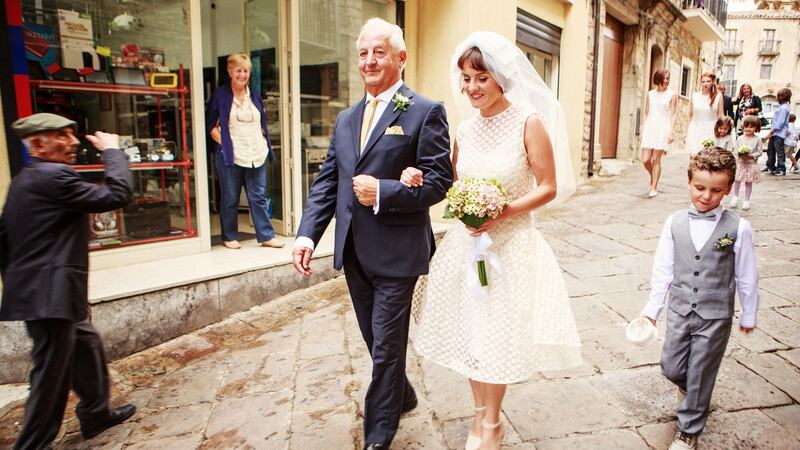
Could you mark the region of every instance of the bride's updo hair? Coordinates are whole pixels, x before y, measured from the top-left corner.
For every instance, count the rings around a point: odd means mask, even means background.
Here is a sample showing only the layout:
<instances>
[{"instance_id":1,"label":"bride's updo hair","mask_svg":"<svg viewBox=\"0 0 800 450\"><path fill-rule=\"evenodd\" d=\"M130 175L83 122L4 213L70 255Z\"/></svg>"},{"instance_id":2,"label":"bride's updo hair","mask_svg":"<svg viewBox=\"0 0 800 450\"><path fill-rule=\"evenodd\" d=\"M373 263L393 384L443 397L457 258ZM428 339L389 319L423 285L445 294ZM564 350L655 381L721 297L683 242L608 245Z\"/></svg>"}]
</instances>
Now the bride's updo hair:
<instances>
[{"instance_id":1,"label":"bride's updo hair","mask_svg":"<svg viewBox=\"0 0 800 450\"><path fill-rule=\"evenodd\" d=\"M459 58L457 61L457 64L460 69L463 69L466 62L468 61L473 69L480 71L488 71L488 69L483 58L483 56L479 48L473 46L465 51Z\"/></svg>"},{"instance_id":2,"label":"bride's updo hair","mask_svg":"<svg viewBox=\"0 0 800 450\"><path fill-rule=\"evenodd\" d=\"M506 80L497 76L489 67L481 51L478 47L473 46L468 49L458 58L457 63L458 67L463 70L464 66L468 62L473 69L483 72L489 72L494 80L500 87L502 92L505 93L508 87L510 88L511 84L510 80ZM464 92L463 86L460 92Z\"/></svg>"}]
</instances>

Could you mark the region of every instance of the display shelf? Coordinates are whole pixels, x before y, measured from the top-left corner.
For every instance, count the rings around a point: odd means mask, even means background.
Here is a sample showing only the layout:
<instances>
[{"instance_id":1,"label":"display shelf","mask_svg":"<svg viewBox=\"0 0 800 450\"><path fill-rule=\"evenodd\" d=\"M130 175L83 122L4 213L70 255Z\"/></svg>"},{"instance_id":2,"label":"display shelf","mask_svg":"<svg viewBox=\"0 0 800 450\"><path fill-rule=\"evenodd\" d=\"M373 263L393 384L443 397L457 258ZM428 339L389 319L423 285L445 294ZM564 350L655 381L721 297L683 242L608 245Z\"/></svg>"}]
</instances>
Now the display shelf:
<instances>
[{"instance_id":1,"label":"display shelf","mask_svg":"<svg viewBox=\"0 0 800 450\"><path fill-rule=\"evenodd\" d=\"M130 163L129 166L130 170L152 170L171 169L181 167L191 167L194 163L190 160L186 161L161 162L137 163ZM100 172L104 171L104 165L100 164L90 164L86 165L72 165L71 167L78 172Z\"/></svg>"},{"instance_id":2,"label":"display shelf","mask_svg":"<svg viewBox=\"0 0 800 450\"><path fill-rule=\"evenodd\" d=\"M167 96L175 93L184 95L188 93L188 87L164 88L141 86L90 83L49 80L29 80L31 87L37 90L45 90L66 91L90 93L124 94L143 95L154 95Z\"/></svg>"},{"instance_id":3,"label":"display shelf","mask_svg":"<svg viewBox=\"0 0 800 450\"><path fill-rule=\"evenodd\" d=\"M189 90L185 84L183 66L180 65L178 73L178 86L174 88L90 83L49 80L30 80L34 105L46 105L51 102L49 98L53 93L61 92L67 94L92 94L142 96L150 97L146 103L155 107L157 121L155 126L157 138L163 138L162 103L172 97L176 102L177 123L175 133L179 139L178 148L175 156L180 158L173 161L146 161L128 164L130 168L138 177L153 178L147 171L161 171L155 177L160 187L160 197L157 192L153 198L146 195L135 199L131 204L142 205L164 203L165 207L169 208L166 183L168 171L174 171L180 183L179 187L182 207L182 216L185 221L185 226L175 226L167 222L161 235L135 237L128 225L134 226L126 214L118 213L118 222L126 231L121 228L117 238L105 238L90 240L89 249L94 250L123 247L193 237L199 235L192 225L192 211L190 187L190 170L193 166L193 161L188 158L186 100ZM88 174L104 172L104 164L71 165L76 172ZM134 108L134 113L125 119L135 119L143 116L136 113ZM138 135L134 128L134 138ZM141 219L137 225L142 226Z\"/></svg>"}]
</instances>

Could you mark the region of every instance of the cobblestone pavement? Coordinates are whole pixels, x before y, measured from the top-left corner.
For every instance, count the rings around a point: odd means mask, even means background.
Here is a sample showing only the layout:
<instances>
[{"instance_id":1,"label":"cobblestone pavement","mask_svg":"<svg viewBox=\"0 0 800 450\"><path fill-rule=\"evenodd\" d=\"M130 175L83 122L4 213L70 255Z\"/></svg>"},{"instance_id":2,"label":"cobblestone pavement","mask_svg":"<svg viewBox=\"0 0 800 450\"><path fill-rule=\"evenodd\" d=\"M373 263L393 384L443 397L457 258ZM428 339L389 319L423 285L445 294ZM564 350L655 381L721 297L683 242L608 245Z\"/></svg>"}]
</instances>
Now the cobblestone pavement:
<instances>
[{"instance_id":1,"label":"cobblestone pavement","mask_svg":"<svg viewBox=\"0 0 800 450\"><path fill-rule=\"evenodd\" d=\"M112 364L115 403L134 402L140 409L133 419L87 442L81 440L70 406L56 449L180 449L184 448L339 449L361 448L361 405L369 377L370 361L354 320L343 278L292 294ZM581 332L585 365L571 371L539 374L530 381L510 386L504 405L505 449L603 448L626 449L666 448L674 432L675 391L659 372L660 345L638 349L624 339L624 324L639 313L646 299L653 253L662 223L669 213L687 204L684 154L667 156L661 194L652 200L645 197L647 183L644 171L634 166L617 178L593 180L565 205L539 214L539 226L558 256L572 297L571 302ZM742 213L755 227L761 271L759 325L751 337L734 330L714 391L711 416L699 448L732 449L737 448L800 449L800 232L800 176L768 177L755 188L752 210ZM410 354L407 370L421 400L418 407L403 418L393 449L462 449L472 407L467 383L458 375ZM19 429L22 413L21 405L0 417L0 446L10 445Z\"/></svg>"}]
</instances>

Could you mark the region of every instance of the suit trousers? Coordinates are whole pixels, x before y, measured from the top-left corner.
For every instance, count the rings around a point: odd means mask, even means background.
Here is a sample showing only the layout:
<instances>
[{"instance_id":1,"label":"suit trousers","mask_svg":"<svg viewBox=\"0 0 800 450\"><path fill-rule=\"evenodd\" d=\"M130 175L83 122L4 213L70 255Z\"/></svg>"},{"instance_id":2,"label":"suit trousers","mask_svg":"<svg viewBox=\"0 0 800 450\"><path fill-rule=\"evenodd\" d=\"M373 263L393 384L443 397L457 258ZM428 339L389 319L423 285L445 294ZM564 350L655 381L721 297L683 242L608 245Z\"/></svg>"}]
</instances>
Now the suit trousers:
<instances>
[{"instance_id":1,"label":"suit trousers","mask_svg":"<svg viewBox=\"0 0 800 450\"><path fill-rule=\"evenodd\" d=\"M76 408L76 415L83 426L102 423L110 415L109 398L109 378L102 341L96 330L88 320L77 322L61 319L26 320L27 331L33 342L29 397L26 403L23 428L13 448L35 450L48 448L56 437L62 422L70 387L75 391L80 400Z\"/></svg>"},{"instance_id":2,"label":"suit trousers","mask_svg":"<svg viewBox=\"0 0 800 450\"><path fill-rule=\"evenodd\" d=\"M415 398L415 393L405 373L411 304L413 291L418 277L395 278L378 276L370 273L369 268L361 266L355 251L352 238L349 233L344 248L343 267L349 291L361 333L372 358L373 364L371 382L366 394L364 412L364 434L366 443L389 445L397 431L403 404Z\"/></svg>"},{"instance_id":3,"label":"suit trousers","mask_svg":"<svg viewBox=\"0 0 800 450\"><path fill-rule=\"evenodd\" d=\"M668 308L667 317L667 329L661 359L662 374L686 393L686 399L679 404L677 409L678 427L680 431L691 434L698 434L704 429L708 416L710 402L717 375L730 335L733 319L704 320L694 311L683 317Z\"/></svg>"}]
</instances>

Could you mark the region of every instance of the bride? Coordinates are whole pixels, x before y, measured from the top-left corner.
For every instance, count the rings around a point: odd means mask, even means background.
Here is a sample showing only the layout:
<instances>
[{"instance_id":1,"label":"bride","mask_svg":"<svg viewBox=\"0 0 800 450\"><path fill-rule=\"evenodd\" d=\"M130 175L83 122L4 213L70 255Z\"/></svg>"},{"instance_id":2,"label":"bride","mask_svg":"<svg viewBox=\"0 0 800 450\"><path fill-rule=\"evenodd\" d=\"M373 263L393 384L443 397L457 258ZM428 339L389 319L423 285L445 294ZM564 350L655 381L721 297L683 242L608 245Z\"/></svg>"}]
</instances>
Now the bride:
<instances>
[{"instance_id":1,"label":"bride","mask_svg":"<svg viewBox=\"0 0 800 450\"><path fill-rule=\"evenodd\" d=\"M451 64L452 86L464 120L458 128L453 153L454 180L467 177L495 179L507 188L512 201L496 219L491 219L479 228L456 226L447 232L432 260L414 345L419 355L468 377L474 401L475 413L466 444L467 449L499 449L504 433L500 418L501 406L507 385L529 379L536 371L562 369L581 364L580 342L560 269L552 251L535 227L532 211L556 199L563 200L575 190L561 106L520 50L503 36L487 32L474 32L456 48ZM488 232L493 242L489 250L499 256L500 264L487 264L489 286L481 287L474 276L475 264L468 263L475 246L475 237ZM421 171L411 167L402 172L401 181L410 188L424 184Z\"/></svg>"}]
</instances>

